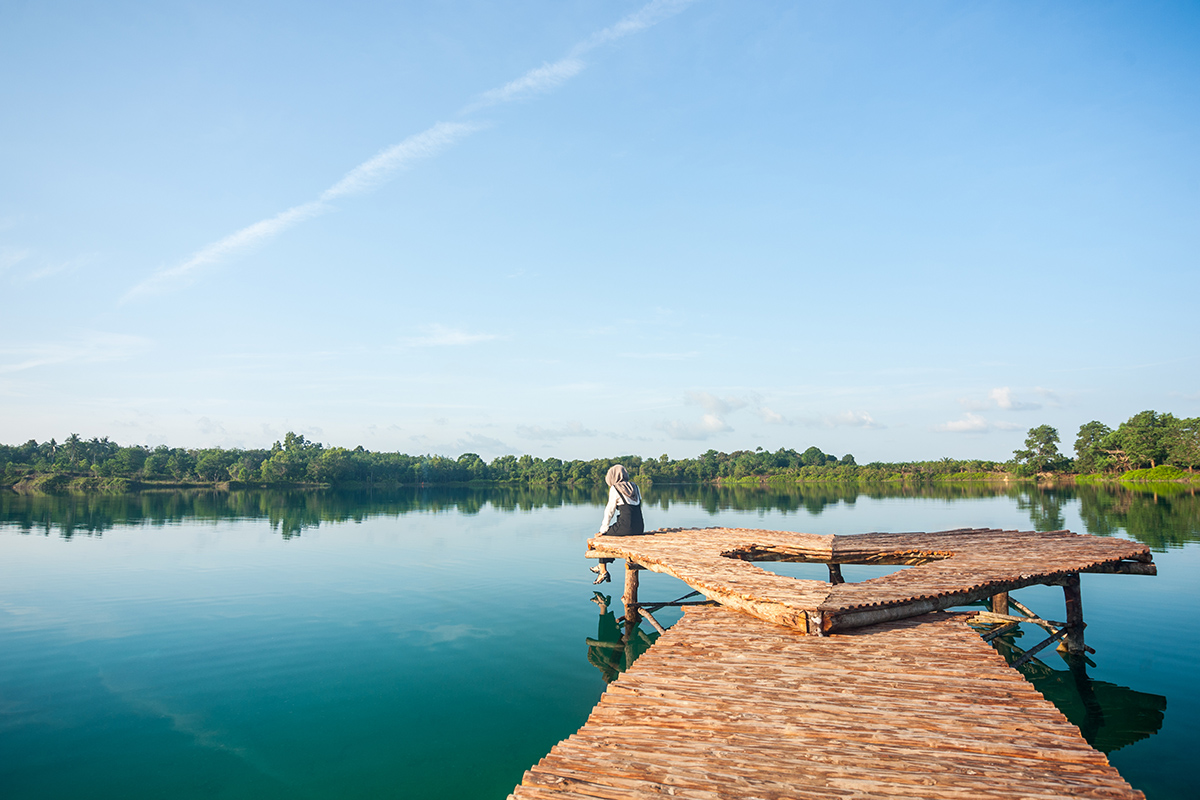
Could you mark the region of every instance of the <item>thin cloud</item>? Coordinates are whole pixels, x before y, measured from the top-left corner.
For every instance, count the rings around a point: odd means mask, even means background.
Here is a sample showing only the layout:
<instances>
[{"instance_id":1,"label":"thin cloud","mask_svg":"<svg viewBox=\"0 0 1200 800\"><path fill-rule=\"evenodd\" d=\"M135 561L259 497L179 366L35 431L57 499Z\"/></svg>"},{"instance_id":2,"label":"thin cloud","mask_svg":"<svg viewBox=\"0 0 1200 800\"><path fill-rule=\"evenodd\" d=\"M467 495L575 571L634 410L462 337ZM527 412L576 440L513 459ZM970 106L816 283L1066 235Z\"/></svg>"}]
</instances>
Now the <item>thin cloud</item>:
<instances>
[{"instance_id":1,"label":"thin cloud","mask_svg":"<svg viewBox=\"0 0 1200 800\"><path fill-rule=\"evenodd\" d=\"M463 113L467 113L486 107L550 91L557 88L580 72L585 66L584 62L577 58L569 57L531 70L519 78L500 87L484 92L477 101L466 108Z\"/></svg>"},{"instance_id":2,"label":"thin cloud","mask_svg":"<svg viewBox=\"0 0 1200 800\"><path fill-rule=\"evenodd\" d=\"M0 250L0 272L3 272L27 259L33 252L29 249L4 248Z\"/></svg>"},{"instance_id":3,"label":"thin cloud","mask_svg":"<svg viewBox=\"0 0 1200 800\"><path fill-rule=\"evenodd\" d=\"M655 0L614 24L593 35L573 48L571 52L571 56L579 56L591 50L645 30L662 21L680 12L692 4L695 0Z\"/></svg>"},{"instance_id":4,"label":"thin cloud","mask_svg":"<svg viewBox=\"0 0 1200 800\"><path fill-rule=\"evenodd\" d=\"M784 425L793 424L784 417L784 416L765 406L761 406L756 409L757 414L766 424Z\"/></svg>"},{"instance_id":5,"label":"thin cloud","mask_svg":"<svg viewBox=\"0 0 1200 800\"><path fill-rule=\"evenodd\" d=\"M886 427L877 422L866 412L845 411L825 418L823 423L828 427L854 427L868 429L880 429Z\"/></svg>"},{"instance_id":6,"label":"thin cloud","mask_svg":"<svg viewBox=\"0 0 1200 800\"><path fill-rule=\"evenodd\" d=\"M685 398L685 402L691 405L700 405L706 412L696 424L678 421L668 421L659 423L656 427L672 438L684 440L702 440L734 429L724 420L727 415L747 406L746 401L736 397L719 397L707 392L689 392Z\"/></svg>"},{"instance_id":7,"label":"thin cloud","mask_svg":"<svg viewBox=\"0 0 1200 800\"><path fill-rule=\"evenodd\" d=\"M991 390L989 397L999 408L1007 410L1034 410L1042 408L1040 404L1024 402L1018 400L1013 397L1012 390L1008 387L999 387Z\"/></svg>"},{"instance_id":8,"label":"thin cloud","mask_svg":"<svg viewBox=\"0 0 1200 800\"><path fill-rule=\"evenodd\" d=\"M65 271L71 271L95 261L95 257L91 255L85 255L63 261L50 262L24 276L23 281L32 282L47 278Z\"/></svg>"},{"instance_id":9,"label":"thin cloud","mask_svg":"<svg viewBox=\"0 0 1200 800\"><path fill-rule=\"evenodd\" d=\"M368 190L384 182L395 172L407 168L417 161L434 157L466 136L481 129L481 125L458 123L438 123L428 129L386 149L349 172L339 181L321 194L320 201L325 202Z\"/></svg>"},{"instance_id":10,"label":"thin cloud","mask_svg":"<svg viewBox=\"0 0 1200 800\"><path fill-rule=\"evenodd\" d=\"M1041 387L1035 387L1033 391L1045 400L1049 404L1056 407L1061 407L1063 404L1063 398L1057 392Z\"/></svg>"},{"instance_id":11,"label":"thin cloud","mask_svg":"<svg viewBox=\"0 0 1200 800\"><path fill-rule=\"evenodd\" d=\"M985 433L994 430L1008 431L1021 429L1019 425L1003 422L992 422L979 415L968 412L960 419L933 426L936 431L960 433Z\"/></svg>"},{"instance_id":12,"label":"thin cloud","mask_svg":"<svg viewBox=\"0 0 1200 800\"><path fill-rule=\"evenodd\" d=\"M713 415L724 415L744 407L748 404L745 401L735 397L721 398L706 392L689 392L686 396L687 403L700 405Z\"/></svg>"},{"instance_id":13,"label":"thin cloud","mask_svg":"<svg viewBox=\"0 0 1200 800\"><path fill-rule=\"evenodd\" d=\"M676 421L668 421L655 426L673 439L697 441L707 439L713 436L734 430L722 418L715 414L704 414L699 423L687 423Z\"/></svg>"},{"instance_id":14,"label":"thin cloud","mask_svg":"<svg viewBox=\"0 0 1200 800\"><path fill-rule=\"evenodd\" d=\"M668 352L646 353L622 353L619 357L624 359L665 360L670 361L687 360L695 358L700 354L696 351L680 352L682 353Z\"/></svg>"},{"instance_id":15,"label":"thin cloud","mask_svg":"<svg viewBox=\"0 0 1200 800\"><path fill-rule=\"evenodd\" d=\"M126 301L143 295L156 293L182 286L193 272L204 266L222 261L237 252L244 250L276 236L296 224L324 213L331 207L320 201L313 201L292 208L248 226L199 250L183 263L157 273L132 288L122 300Z\"/></svg>"},{"instance_id":16,"label":"thin cloud","mask_svg":"<svg viewBox=\"0 0 1200 800\"><path fill-rule=\"evenodd\" d=\"M425 347L458 346L473 344L500 338L495 334L472 333L436 324L425 327L426 335L401 340L402 344L408 347Z\"/></svg>"},{"instance_id":17,"label":"thin cloud","mask_svg":"<svg viewBox=\"0 0 1200 800\"><path fill-rule=\"evenodd\" d=\"M991 424L984 418L976 414L968 412L961 419L934 426L935 430L950 432L985 432L991 429Z\"/></svg>"},{"instance_id":18,"label":"thin cloud","mask_svg":"<svg viewBox=\"0 0 1200 800\"><path fill-rule=\"evenodd\" d=\"M984 411L994 409L1017 411L1036 410L1042 408L1041 404L1022 401L1017 399L1009 386L992 388L985 399L965 397L958 400L959 404L969 412ZM1038 388L1036 392L1049 399L1057 404L1057 398L1051 391Z\"/></svg>"},{"instance_id":19,"label":"thin cloud","mask_svg":"<svg viewBox=\"0 0 1200 800\"><path fill-rule=\"evenodd\" d=\"M343 178L320 194L317 200L301 204L248 226L201 249L179 265L160 270L128 290L121 302L141 296L179 288L187 283L199 268L214 264L277 235L297 224L330 210L330 201L368 190L384 182L396 172L420 160L432 158L470 134L487 127L481 124L441 122L388 148L348 172ZM567 57L532 69L516 79L483 93L460 113L466 113L556 89L581 71L586 65L579 57L596 48L642 31L686 8L693 0L656 0L574 46Z\"/></svg>"},{"instance_id":20,"label":"thin cloud","mask_svg":"<svg viewBox=\"0 0 1200 800\"><path fill-rule=\"evenodd\" d=\"M217 434L226 435L227 432L221 423L206 416L202 416L197 420L196 425L197 430L202 434L207 435Z\"/></svg>"},{"instance_id":21,"label":"thin cloud","mask_svg":"<svg viewBox=\"0 0 1200 800\"><path fill-rule=\"evenodd\" d=\"M597 435L596 431L584 428L580 422L573 422L562 428L554 429L543 428L539 426L528 426L520 425L516 427L517 434L524 438L534 440L556 442L564 438L573 437L593 437Z\"/></svg>"},{"instance_id":22,"label":"thin cloud","mask_svg":"<svg viewBox=\"0 0 1200 800\"><path fill-rule=\"evenodd\" d=\"M120 360L131 357L149 346L150 341L141 337L101 332L89 332L68 341L36 344L24 347L0 349L0 374L18 372L45 366L72 363L94 363Z\"/></svg>"}]
</instances>

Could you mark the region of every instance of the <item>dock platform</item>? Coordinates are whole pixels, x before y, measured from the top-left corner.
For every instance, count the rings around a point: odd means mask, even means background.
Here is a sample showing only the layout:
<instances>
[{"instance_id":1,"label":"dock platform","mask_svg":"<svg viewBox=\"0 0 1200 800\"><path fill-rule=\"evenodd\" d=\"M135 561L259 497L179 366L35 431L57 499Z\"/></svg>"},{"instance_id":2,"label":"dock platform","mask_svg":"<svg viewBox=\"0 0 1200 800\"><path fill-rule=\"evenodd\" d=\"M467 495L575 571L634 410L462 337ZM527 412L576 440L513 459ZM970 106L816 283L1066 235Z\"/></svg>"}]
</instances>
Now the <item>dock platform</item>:
<instances>
[{"instance_id":1,"label":"dock platform","mask_svg":"<svg viewBox=\"0 0 1200 800\"><path fill-rule=\"evenodd\" d=\"M749 800L883 798L1141 798L1065 717L966 624L964 614L940 612L819 637L718 607L693 607L608 689L579 732L554 747L524 778L511 796L515 800L565 800L675 797Z\"/></svg>"},{"instance_id":2,"label":"dock platform","mask_svg":"<svg viewBox=\"0 0 1200 800\"><path fill-rule=\"evenodd\" d=\"M1156 574L1148 546L1127 540L1075 534L1067 530L1047 532L965 529L931 533L875 533L839 536L743 529L711 528L703 529L670 529L639 536L613 537L598 536L588 541L588 557L622 558L645 569L672 575L715 601L764 619L819 635L966 604L1030 585L1064 582L1084 571ZM754 565L753 561L802 561L832 564L887 564L911 567L857 584L795 579L770 573Z\"/></svg>"},{"instance_id":3,"label":"dock platform","mask_svg":"<svg viewBox=\"0 0 1200 800\"><path fill-rule=\"evenodd\" d=\"M1053 532L966 529L941 532L831 536L760 530L709 528L590 539L588 557L625 560L625 640L634 635L641 617L663 632L656 643L608 688L582 728L527 771L512 800L561 800L655 798L781 800L885 798L1143 798L1050 702L984 640L1029 621L1051 633L1021 659L1057 642L1073 658L1086 653L1079 573L1156 574L1149 547L1129 540ZM673 575L717 605L638 602L638 575L642 568ZM1012 599L1022 617L1009 616L1009 591L1038 583L1063 586L1067 622L1049 623ZM802 561L828 564L830 581L792 579L756 567L753 561ZM890 564L908 567L858 584L842 581L842 564ZM946 610L990 598L992 611L978 614L996 627L983 638L966 623L975 613ZM684 618L665 632L650 612L663 606L688 606Z\"/></svg>"}]
</instances>

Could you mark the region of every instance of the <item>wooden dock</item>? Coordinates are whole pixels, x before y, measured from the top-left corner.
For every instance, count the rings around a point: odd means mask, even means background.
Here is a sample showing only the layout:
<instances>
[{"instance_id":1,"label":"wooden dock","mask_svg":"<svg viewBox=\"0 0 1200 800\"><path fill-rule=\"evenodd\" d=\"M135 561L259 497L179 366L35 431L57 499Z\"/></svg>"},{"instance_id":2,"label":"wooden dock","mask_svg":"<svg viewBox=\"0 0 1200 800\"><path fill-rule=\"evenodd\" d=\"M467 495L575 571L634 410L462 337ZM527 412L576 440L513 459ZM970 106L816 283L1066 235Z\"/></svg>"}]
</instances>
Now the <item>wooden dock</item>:
<instances>
[{"instance_id":1,"label":"wooden dock","mask_svg":"<svg viewBox=\"0 0 1200 800\"><path fill-rule=\"evenodd\" d=\"M585 798L737 798L771 800L787 798L1138 798L1144 795L1132 789L1066 718L965 623L965 615L940 612L819 637L718 607L695 607L610 687L579 732L559 744L529 771L511 796L516 800L581 800Z\"/></svg>"},{"instance_id":2,"label":"wooden dock","mask_svg":"<svg viewBox=\"0 0 1200 800\"><path fill-rule=\"evenodd\" d=\"M1082 571L1155 574L1149 547L1129 540L1075 534L1068 531L1043 532L966 529L932 533L876 533L847 536L830 536L763 530L710 528L693 530L670 529L640 536L592 538L589 543L588 557L622 558L639 567L675 576L710 599L764 619L819 635L966 604L1034 584L1067 584ZM804 561L831 564L831 582L795 579L761 570L752 561ZM843 564L875 564L908 565L909 569L859 583L837 583L837 567Z\"/></svg>"},{"instance_id":3,"label":"wooden dock","mask_svg":"<svg viewBox=\"0 0 1200 800\"><path fill-rule=\"evenodd\" d=\"M943 610L991 597L988 621L1011 629L1027 618L1010 616L1008 591L1035 584L1062 585L1066 601L1066 623L1029 619L1051 634L1025 657L1059 640L1069 653L1084 653L1080 572L1155 575L1149 548L1136 542L1072 534L969 529L930 533L825 536L773 531L713 528L699 530L664 530L633 537L597 537L589 541L588 557L626 559L626 639L634 634L640 616L662 630L648 609L685 603L638 603L638 570L647 569L673 575L719 605L694 607L609 687L583 727L526 772L513 800L582 800L586 798L851 798L1141 798L1063 716L966 623L971 614ZM752 561L808 561L829 564L830 582L787 578L759 569ZM842 564L896 564L909 568L857 584L842 581Z\"/></svg>"}]
</instances>

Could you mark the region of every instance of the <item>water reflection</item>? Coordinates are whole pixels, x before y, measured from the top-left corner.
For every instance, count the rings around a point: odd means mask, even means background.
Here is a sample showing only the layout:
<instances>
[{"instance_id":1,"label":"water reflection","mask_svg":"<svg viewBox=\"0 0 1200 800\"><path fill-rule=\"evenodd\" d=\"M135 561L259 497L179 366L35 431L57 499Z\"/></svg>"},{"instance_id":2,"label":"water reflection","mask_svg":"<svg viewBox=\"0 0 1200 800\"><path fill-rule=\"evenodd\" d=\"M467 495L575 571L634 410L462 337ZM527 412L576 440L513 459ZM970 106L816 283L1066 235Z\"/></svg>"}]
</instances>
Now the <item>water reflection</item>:
<instances>
[{"instance_id":1,"label":"water reflection","mask_svg":"<svg viewBox=\"0 0 1200 800\"><path fill-rule=\"evenodd\" d=\"M1060 654L1069 669L1057 671L1035 657L1017 669L1076 726L1089 744L1104 753L1109 753L1158 733L1163 723L1167 700L1164 696L1141 692L1127 687L1092 679L1087 672L1089 662L1085 656ZM1015 643L1021 634L1019 630L994 639L993 644L1011 664L1027 652Z\"/></svg>"},{"instance_id":2,"label":"water reflection","mask_svg":"<svg viewBox=\"0 0 1200 800\"><path fill-rule=\"evenodd\" d=\"M588 661L600 671L606 684L611 683L654 643L660 635L656 632L647 633L637 626L618 620L610 607L612 597L595 591L592 601L598 605L600 610L596 637L586 639Z\"/></svg>"},{"instance_id":3,"label":"water reflection","mask_svg":"<svg viewBox=\"0 0 1200 800\"><path fill-rule=\"evenodd\" d=\"M221 491L209 490L146 491L132 494L22 494L0 489L0 525L48 535L99 535L117 525L165 525L189 520L264 519L286 539L325 522L361 521L375 516L397 516L417 512L454 512L473 516L486 507L504 511L523 511L568 505L603 505L606 494L595 487L539 487L416 487L394 491L270 490ZM649 507L666 512L677 503L700 508L712 514L728 510L820 514L835 506L853 506L859 498L965 500L1008 497L1029 516L1033 530L1055 530L1065 527L1065 508L1076 505L1087 532L1105 536L1121 532L1158 550L1200 540L1200 500L1194 490L1176 485L1139 490L1113 486L1048 487L970 483L917 486L834 484L815 484L799 486L737 487L655 485L646 492Z\"/></svg>"}]
</instances>

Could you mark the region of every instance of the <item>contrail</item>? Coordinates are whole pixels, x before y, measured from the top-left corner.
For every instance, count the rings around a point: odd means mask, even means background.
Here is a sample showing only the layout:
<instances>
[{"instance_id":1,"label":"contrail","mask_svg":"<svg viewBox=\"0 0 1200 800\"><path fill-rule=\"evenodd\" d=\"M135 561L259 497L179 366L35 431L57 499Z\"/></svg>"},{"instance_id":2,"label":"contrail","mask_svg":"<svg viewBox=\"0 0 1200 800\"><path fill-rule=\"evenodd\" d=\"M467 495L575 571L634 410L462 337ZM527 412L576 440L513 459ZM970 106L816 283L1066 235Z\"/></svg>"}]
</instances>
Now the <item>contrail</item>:
<instances>
[{"instance_id":1,"label":"contrail","mask_svg":"<svg viewBox=\"0 0 1200 800\"><path fill-rule=\"evenodd\" d=\"M367 190L385 181L391 173L407 167L414 161L432 157L462 138L484 126L460 123L438 123L425 131L410 137L380 153L352 170L337 183L321 194L320 201L326 201Z\"/></svg>"},{"instance_id":2,"label":"contrail","mask_svg":"<svg viewBox=\"0 0 1200 800\"><path fill-rule=\"evenodd\" d=\"M395 173L419 161L433 157L472 133L487 127L483 124L440 122L386 149L354 168L314 200L293 207L241 229L202 248L178 265L160 270L130 289L122 298L123 302L145 295L167 291L185 285L197 271L274 237L291 227L333 209L330 201L369 190L386 181ZM459 113L464 114L555 89L578 74L586 66L581 56L599 47L645 30L691 5L696 0L654 0L637 11L575 45L563 59L534 68L512 81L483 93Z\"/></svg>"}]
</instances>

